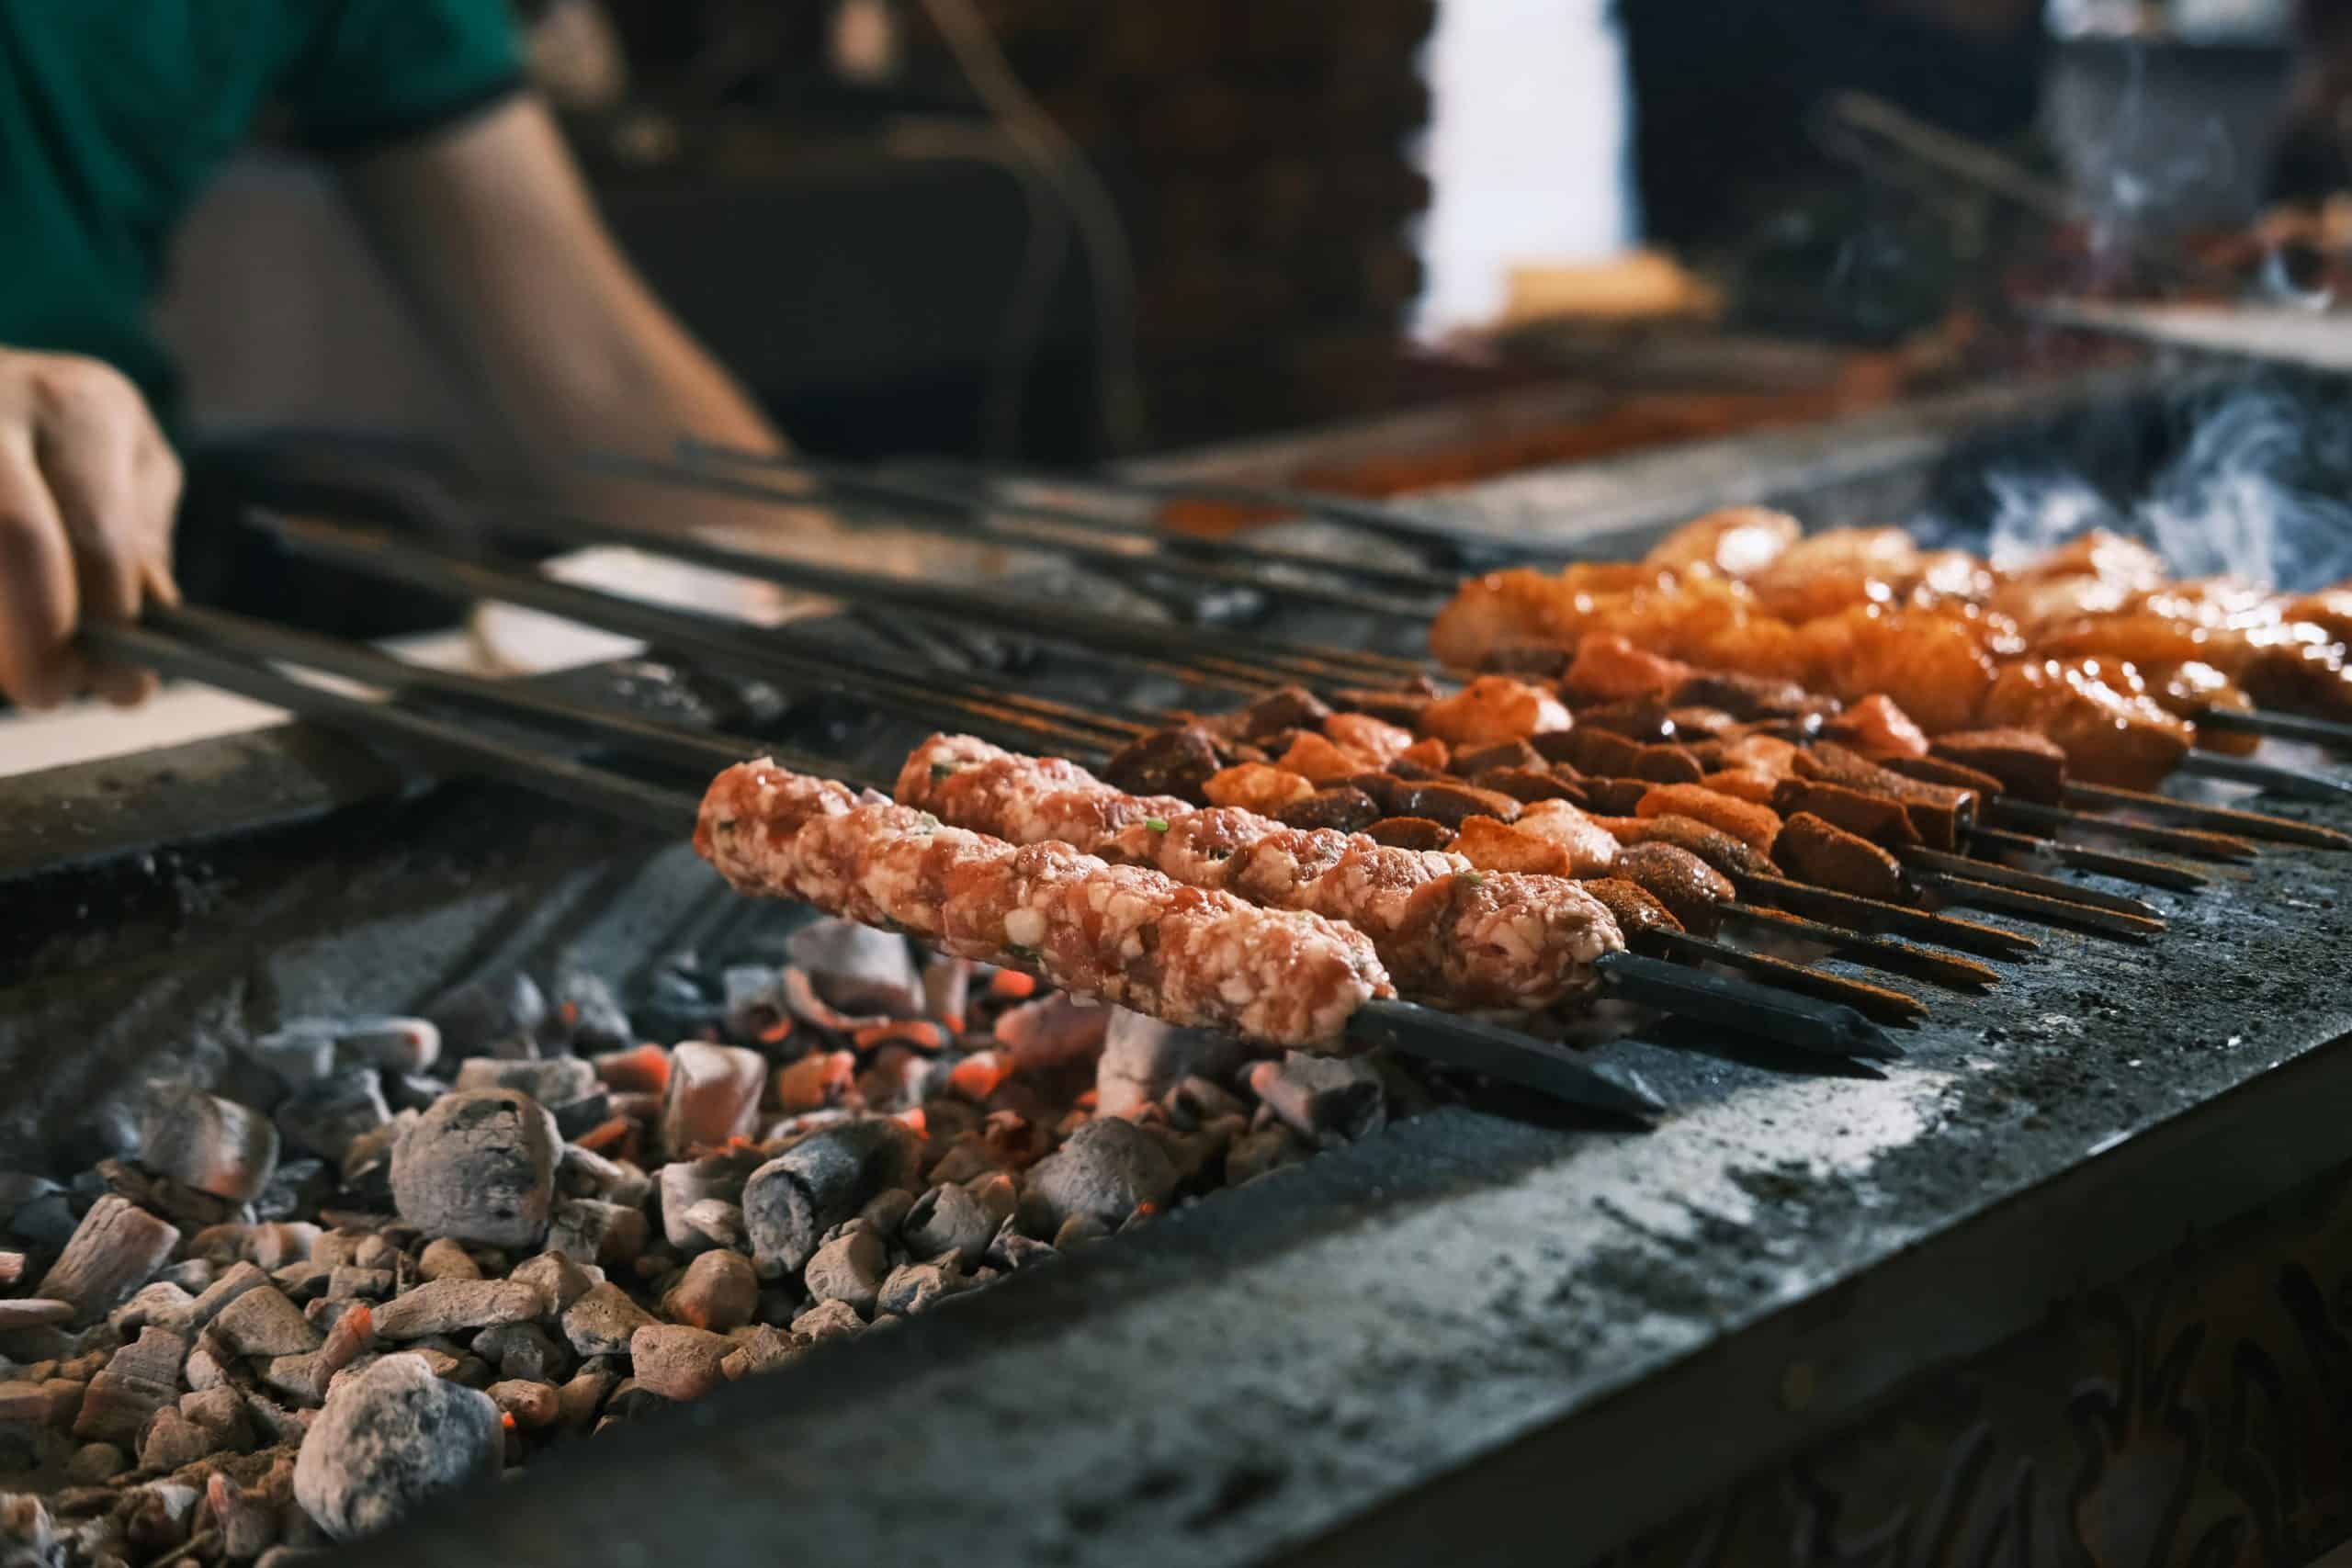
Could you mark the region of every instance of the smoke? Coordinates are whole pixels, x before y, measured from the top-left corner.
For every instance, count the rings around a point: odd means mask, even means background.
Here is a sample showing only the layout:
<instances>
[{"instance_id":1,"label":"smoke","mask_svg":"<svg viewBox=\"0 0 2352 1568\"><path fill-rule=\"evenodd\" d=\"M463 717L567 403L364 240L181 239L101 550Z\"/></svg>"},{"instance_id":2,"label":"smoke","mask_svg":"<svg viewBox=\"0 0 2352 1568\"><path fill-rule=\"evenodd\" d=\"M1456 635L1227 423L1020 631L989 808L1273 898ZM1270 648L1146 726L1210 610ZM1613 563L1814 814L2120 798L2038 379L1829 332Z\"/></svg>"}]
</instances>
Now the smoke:
<instances>
[{"instance_id":1,"label":"smoke","mask_svg":"<svg viewBox=\"0 0 2352 1568\"><path fill-rule=\"evenodd\" d=\"M2003 465L1982 475L1981 488L1989 503L1979 546L1998 568L2015 566L2095 526L2140 538L2159 550L2173 571L2183 577L2233 576L2266 588L2303 591L2352 577L2352 407L2283 385L2256 381L2199 396L2180 412L2185 434L2132 497L2119 500L2076 470L2051 463ZM1931 536L1975 533L1947 513L1921 520Z\"/></svg>"}]
</instances>

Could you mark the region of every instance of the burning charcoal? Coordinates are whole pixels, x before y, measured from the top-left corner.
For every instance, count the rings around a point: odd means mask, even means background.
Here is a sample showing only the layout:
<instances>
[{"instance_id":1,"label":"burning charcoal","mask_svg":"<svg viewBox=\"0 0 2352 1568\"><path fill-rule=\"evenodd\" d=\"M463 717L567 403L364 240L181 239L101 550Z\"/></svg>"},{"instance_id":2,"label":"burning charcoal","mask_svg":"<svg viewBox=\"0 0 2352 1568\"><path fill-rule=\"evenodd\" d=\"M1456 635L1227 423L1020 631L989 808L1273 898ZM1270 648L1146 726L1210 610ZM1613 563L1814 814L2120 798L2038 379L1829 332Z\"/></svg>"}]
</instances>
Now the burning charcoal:
<instances>
[{"instance_id":1,"label":"burning charcoal","mask_svg":"<svg viewBox=\"0 0 2352 1568\"><path fill-rule=\"evenodd\" d=\"M704 1199L690 1204L683 1216L683 1223L694 1237L695 1246L686 1249L690 1252L704 1247L716 1247L741 1251L748 1244L748 1234L741 1205L714 1199Z\"/></svg>"},{"instance_id":2,"label":"burning charcoal","mask_svg":"<svg viewBox=\"0 0 2352 1568\"><path fill-rule=\"evenodd\" d=\"M759 1272L771 1279L799 1270L814 1253L824 1232L854 1214L880 1191L911 1183L920 1161L920 1146L911 1130L896 1121L883 1119L847 1122L815 1133L752 1173L743 1190L742 1204Z\"/></svg>"},{"instance_id":3,"label":"burning charcoal","mask_svg":"<svg viewBox=\"0 0 2352 1568\"><path fill-rule=\"evenodd\" d=\"M483 1278L482 1269L458 1241L445 1236L428 1242L419 1256L417 1268L420 1275L428 1281L450 1279L477 1280Z\"/></svg>"},{"instance_id":4,"label":"burning charcoal","mask_svg":"<svg viewBox=\"0 0 2352 1568\"><path fill-rule=\"evenodd\" d=\"M558 1140L551 1118L536 1101L512 1089L458 1091L441 1100L400 1139L392 1153L392 1192L402 1220L426 1232L496 1246L529 1247L544 1233L551 1201Z\"/></svg>"},{"instance_id":5,"label":"burning charcoal","mask_svg":"<svg viewBox=\"0 0 2352 1568\"><path fill-rule=\"evenodd\" d=\"M557 1387L540 1381L507 1380L492 1383L485 1392L502 1412L512 1417L518 1429L537 1430L555 1424L561 1411Z\"/></svg>"},{"instance_id":6,"label":"burning charcoal","mask_svg":"<svg viewBox=\"0 0 2352 1568\"><path fill-rule=\"evenodd\" d=\"M1079 1247L1106 1238L1112 1233L1111 1228L1091 1213L1080 1213L1069 1215L1055 1232L1051 1244L1057 1252L1072 1250Z\"/></svg>"},{"instance_id":7,"label":"burning charcoal","mask_svg":"<svg viewBox=\"0 0 2352 1568\"><path fill-rule=\"evenodd\" d=\"M933 954L924 961L921 979L923 999L922 1013L941 1021L951 1032L960 1033L965 1027L975 965L970 960Z\"/></svg>"},{"instance_id":8,"label":"burning charcoal","mask_svg":"<svg viewBox=\"0 0 2352 1568\"><path fill-rule=\"evenodd\" d=\"M796 1336L817 1342L854 1334L867 1326L855 1309L844 1301L836 1299L820 1302L792 1319L791 1329Z\"/></svg>"},{"instance_id":9,"label":"burning charcoal","mask_svg":"<svg viewBox=\"0 0 2352 1568\"><path fill-rule=\"evenodd\" d=\"M445 1279L423 1284L372 1310L377 1337L396 1342L530 1321L548 1310L546 1299L534 1286L515 1280Z\"/></svg>"},{"instance_id":10,"label":"burning charcoal","mask_svg":"<svg viewBox=\"0 0 2352 1568\"><path fill-rule=\"evenodd\" d=\"M1192 1119L1195 1122L1204 1122L1229 1116L1245 1116L1248 1109L1241 1100L1213 1079L1195 1074L1187 1077L1164 1097L1163 1102L1171 1111Z\"/></svg>"},{"instance_id":11,"label":"burning charcoal","mask_svg":"<svg viewBox=\"0 0 2352 1568\"><path fill-rule=\"evenodd\" d=\"M903 1264L892 1271L884 1282L876 1303L876 1314L917 1314L929 1310L944 1298L969 1286L951 1257L944 1257L929 1262Z\"/></svg>"},{"instance_id":12,"label":"burning charcoal","mask_svg":"<svg viewBox=\"0 0 2352 1568\"><path fill-rule=\"evenodd\" d=\"M482 1393L437 1380L418 1355L392 1355L338 1382L301 1446L294 1472L294 1497L332 1539L346 1540L384 1529L433 1494L497 1474L504 1447L498 1407Z\"/></svg>"},{"instance_id":13,"label":"burning charcoal","mask_svg":"<svg viewBox=\"0 0 2352 1568\"><path fill-rule=\"evenodd\" d=\"M1293 1051L1279 1063L1261 1062L1250 1073L1250 1087L1266 1105L1289 1126L1310 1137L1335 1135L1354 1139L1382 1123L1385 1109L1382 1084L1376 1070L1361 1059L1313 1055Z\"/></svg>"},{"instance_id":14,"label":"burning charcoal","mask_svg":"<svg viewBox=\"0 0 2352 1568\"><path fill-rule=\"evenodd\" d=\"M723 1335L684 1325L651 1324L638 1329L629 1343L633 1374L639 1386L670 1400L684 1402L703 1396L725 1381L720 1363L733 1346Z\"/></svg>"},{"instance_id":15,"label":"burning charcoal","mask_svg":"<svg viewBox=\"0 0 2352 1568\"><path fill-rule=\"evenodd\" d=\"M210 1328L236 1354L251 1358L269 1358L316 1350L322 1338L296 1304L274 1285L263 1285L242 1292L215 1316Z\"/></svg>"},{"instance_id":16,"label":"burning charcoal","mask_svg":"<svg viewBox=\"0 0 2352 1568\"><path fill-rule=\"evenodd\" d=\"M839 1100L855 1078L856 1055L850 1050L829 1052L814 1051L777 1070L775 1080L775 1097L781 1109L789 1114L818 1111Z\"/></svg>"},{"instance_id":17,"label":"burning charcoal","mask_svg":"<svg viewBox=\"0 0 2352 1568\"><path fill-rule=\"evenodd\" d=\"M1226 1141L1204 1132L1184 1132L1159 1122L1138 1123L1168 1157L1176 1175L1178 1187L1182 1188L1197 1180L1224 1149Z\"/></svg>"},{"instance_id":18,"label":"burning charcoal","mask_svg":"<svg viewBox=\"0 0 2352 1568\"><path fill-rule=\"evenodd\" d=\"M330 1300L360 1299L379 1301L390 1296L395 1283L395 1275L390 1270L362 1269L355 1265L336 1265L332 1269L325 1296Z\"/></svg>"},{"instance_id":19,"label":"burning charcoal","mask_svg":"<svg viewBox=\"0 0 2352 1568\"><path fill-rule=\"evenodd\" d=\"M1010 1010L997 1019L993 1032L999 1045L1008 1053L1017 1071L1037 1071L1091 1057L1102 1049L1111 1018L1111 1009L1081 1002L1060 991L1050 996Z\"/></svg>"},{"instance_id":20,"label":"burning charcoal","mask_svg":"<svg viewBox=\"0 0 2352 1568\"><path fill-rule=\"evenodd\" d=\"M1056 1228L1074 1215L1086 1214L1108 1227L1116 1227L1140 1204L1164 1205L1176 1189L1176 1172L1159 1145L1130 1122L1101 1116L1080 1129L1054 1154L1029 1170L1021 1205L1028 1230L1040 1232Z\"/></svg>"},{"instance_id":21,"label":"burning charcoal","mask_svg":"<svg viewBox=\"0 0 2352 1568\"><path fill-rule=\"evenodd\" d=\"M675 1157L684 1157L696 1147L722 1145L733 1137L749 1135L754 1129L758 1103L767 1075L766 1062L758 1053L742 1048L688 1043L673 1048L673 1066L661 1122L661 1144Z\"/></svg>"},{"instance_id":22,"label":"burning charcoal","mask_svg":"<svg viewBox=\"0 0 2352 1568\"><path fill-rule=\"evenodd\" d=\"M516 1266L510 1273L511 1280L532 1286L548 1302L551 1314L561 1314L582 1297L605 1280L601 1269L583 1266L563 1253L547 1252Z\"/></svg>"},{"instance_id":23,"label":"burning charcoal","mask_svg":"<svg viewBox=\"0 0 2352 1568\"><path fill-rule=\"evenodd\" d=\"M629 1050L605 1054L592 1059L601 1081L614 1093L662 1093L666 1089L671 1068L671 1054L666 1048L648 1043Z\"/></svg>"},{"instance_id":24,"label":"burning charcoal","mask_svg":"<svg viewBox=\"0 0 2352 1568\"><path fill-rule=\"evenodd\" d=\"M459 1090L504 1089L521 1091L547 1108L559 1108L594 1094L600 1086L594 1066L586 1060L568 1055L546 1059L499 1059L476 1057L461 1064L454 1087Z\"/></svg>"},{"instance_id":25,"label":"burning charcoal","mask_svg":"<svg viewBox=\"0 0 2352 1568\"><path fill-rule=\"evenodd\" d=\"M640 1209L587 1199L564 1199L555 1201L546 1237L547 1250L612 1269L623 1267L640 1257L650 1239L650 1225Z\"/></svg>"},{"instance_id":26,"label":"burning charcoal","mask_svg":"<svg viewBox=\"0 0 2352 1568\"><path fill-rule=\"evenodd\" d=\"M314 1212L331 1197L334 1186L324 1161L311 1157L281 1161L270 1179L254 1201L254 1212L259 1219L268 1221L288 1219L298 1213Z\"/></svg>"},{"instance_id":27,"label":"burning charcoal","mask_svg":"<svg viewBox=\"0 0 2352 1568\"><path fill-rule=\"evenodd\" d=\"M168 1085L152 1091L141 1122L140 1161L150 1172L240 1204L259 1195L277 1165L279 1136L269 1122L243 1106L185 1085Z\"/></svg>"},{"instance_id":28,"label":"burning charcoal","mask_svg":"<svg viewBox=\"0 0 2352 1568\"><path fill-rule=\"evenodd\" d=\"M720 1362L722 1373L730 1382L779 1371L804 1353L804 1347L790 1334L768 1325L754 1325L729 1336L730 1348Z\"/></svg>"},{"instance_id":29,"label":"burning charcoal","mask_svg":"<svg viewBox=\"0 0 2352 1568\"><path fill-rule=\"evenodd\" d=\"M862 1314L871 1312L889 1267L888 1250L879 1235L869 1230L858 1228L821 1246L807 1263L803 1279L809 1292L818 1302L836 1301L844 1303Z\"/></svg>"},{"instance_id":30,"label":"burning charcoal","mask_svg":"<svg viewBox=\"0 0 2352 1568\"><path fill-rule=\"evenodd\" d=\"M109 1314L107 1320L119 1335L132 1336L152 1324L182 1332L188 1332L188 1314L197 1299L177 1285L160 1279L141 1288L128 1302Z\"/></svg>"},{"instance_id":31,"label":"burning charcoal","mask_svg":"<svg viewBox=\"0 0 2352 1568\"><path fill-rule=\"evenodd\" d=\"M553 988L553 1006L542 1032L543 1039L574 1052L598 1053L626 1050L635 1039L629 1020L610 986L599 975L578 969L565 969L558 974Z\"/></svg>"},{"instance_id":32,"label":"burning charcoal","mask_svg":"<svg viewBox=\"0 0 2352 1568\"><path fill-rule=\"evenodd\" d=\"M78 1438L135 1445L141 1430L154 1412L175 1400L190 1347L187 1337L152 1325L130 1344L119 1348L89 1383L72 1429Z\"/></svg>"},{"instance_id":33,"label":"burning charcoal","mask_svg":"<svg viewBox=\"0 0 2352 1568\"><path fill-rule=\"evenodd\" d=\"M548 1383L560 1382L572 1358L534 1322L493 1325L474 1337L472 1351L497 1368L502 1378Z\"/></svg>"},{"instance_id":34,"label":"burning charcoal","mask_svg":"<svg viewBox=\"0 0 2352 1568\"><path fill-rule=\"evenodd\" d=\"M593 1287L560 1314L560 1325L572 1349L582 1356L626 1353L635 1330L655 1321L616 1285L608 1282Z\"/></svg>"},{"instance_id":35,"label":"burning charcoal","mask_svg":"<svg viewBox=\"0 0 2352 1568\"><path fill-rule=\"evenodd\" d=\"M842 919L821 919L801 928L786 940L786 951L794 964L808 974L824 1001L843 1012L901 1017L920 1016L924 1010L924 992L907 941L901 936Z\"/></svg>"},{"instance_id":36,"label":"burning charcoal","mask_svg":"<svg viewBox=\"0 0 2352 1568\"><path fill-rule=\"evenodd\" d=\"M750 1258L734 1251L716 1250L701 1254L689 1264L678 1282L662 1297L662 1311L673 1322L721 1333L750 1323L757 1304L758 1280Z\"/></svg>"},{"instance_id":37,"label":"burning charcoal","mask_svg":"<svg viewBox=\"0 0 2352 1568\"><path fill-rule=\"evenodd\" d=\"M920 1258L954 1253L959 1267L967 1271L979 1263L995 1234L1000 1218L991 1216L970 1192L959 1185L936 1186L917 1201L905 1219L901 1233L908 1247Z\"/></svg>"},{"instance_id":38,"label":"burning charcoal","mask_svg":"<svg viewBox=\"0 0 2352 1568\"><path fill-rule=\"evenodd\" d=\"M1286 1126L1276 1124L1248 1134L1236 1140L1227 1152L1226 1173L1228 1184L1238 1185L1304 1158L1310 1152Z\"/></svg>"},{"instance_id":39,"label":"burning charcoal","mask_svg":"<svg viewBox=\"0 0 2352 1568\"><path fill-rule=\"evenodd\" d=\"M72 1234L62 1252L37 1287L40 1298L71 1302L76 1309L75 1323L93 1323L127 1300L165 1263L181 1238L179 1230L114 1196L99 1198Z\"/></svg>"},{"instance_id":40,"label":"burning charcoal","mask_svg":"<svg viewBox=\"0 0 2352 1568\"><path fill-rule=\"evenodd\" d=\"M570 1142L587 1136L614 1119L616 1113L613 1098L608 1091L600 1088L588 1096L553 1108L560 1136Z\"/></svg>"},{"instance_id":41,"label":"burning charcoal","mask_svg":"<svg viewBox=\"0 0 2352 1568\"><path fill-rule=\"evenodd\" d=\"M548 1012L544 995L527 975L518 971L503 976L475 980L448 992L426 1010L426 1019L437 1027L443 1046L453 1058L487 1055L521 1055L528 1053L512 1049L517 1043L535 1042Z\"/></svg>"},{"instance_id":42,"label":"burning charcoal","mask_svg":"<svg viewBox=\"0 0 2352 1568\"><path fill-rule=\"evenodd\" d=\"M1008 1216L996 1233L985 1255L987 1263L1005 1271L1014 1271L1032 1267L1057 1256L1053 1247L1028 1235L1020 1230L1017 1222Z\"/></svg>"},{"instance_id":43,"label":"burning charcoal","mask_svg":"<svg viewBox=\"0 0 2352 1568\"><path fill-rule=\"evenodd\" d=\"M1096 1077L1097 1109L1101 1115L1132 1118L1190 1075L1223 1076L1237 1067L1248 1055L1248 1047L1233 1037L1210 1031L1178 1028L1124 1008L1112 1008Z\"/></svg>"}]
</instances>

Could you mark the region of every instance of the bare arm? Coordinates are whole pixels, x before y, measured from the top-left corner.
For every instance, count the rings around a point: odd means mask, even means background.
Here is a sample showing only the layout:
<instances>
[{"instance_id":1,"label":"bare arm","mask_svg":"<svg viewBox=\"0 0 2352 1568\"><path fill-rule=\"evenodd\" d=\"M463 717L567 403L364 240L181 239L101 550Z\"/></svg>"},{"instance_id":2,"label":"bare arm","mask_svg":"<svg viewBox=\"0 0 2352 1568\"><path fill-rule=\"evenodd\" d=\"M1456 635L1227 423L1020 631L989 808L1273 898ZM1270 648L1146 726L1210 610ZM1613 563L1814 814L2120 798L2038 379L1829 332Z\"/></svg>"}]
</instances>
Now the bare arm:
<instances>
[{"instance_id":1,"label":"bare arm","mask_svg":"<svg viewBox=\"0 0 2352 1568\"><path fill-rule=\"evenodd\" d=\"M596 447L662 456L682 434L752 448L778 449L784 441L726 372L665 310L616 246L551 119L536 99L520 98L440 135L376 154L345 170L345 189L403 288L484 392L527 459L551 479L567 447Z\"/></svg>"}]
</instances>

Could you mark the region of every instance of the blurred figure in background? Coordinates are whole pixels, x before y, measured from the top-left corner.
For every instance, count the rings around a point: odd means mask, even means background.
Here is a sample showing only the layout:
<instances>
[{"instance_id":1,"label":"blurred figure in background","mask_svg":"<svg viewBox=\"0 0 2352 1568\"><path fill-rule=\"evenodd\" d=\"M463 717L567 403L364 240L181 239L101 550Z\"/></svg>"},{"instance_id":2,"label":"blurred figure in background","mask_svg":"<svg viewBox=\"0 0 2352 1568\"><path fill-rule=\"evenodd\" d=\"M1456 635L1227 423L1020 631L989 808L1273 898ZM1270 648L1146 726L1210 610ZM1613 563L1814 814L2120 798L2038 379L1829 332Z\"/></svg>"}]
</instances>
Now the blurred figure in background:
<instances>
[{"instance_id":1,"label":"blurred figure in background","mask_svg":"<svg viewBox=\"0 0 2352 1568\"><path fill-rule=\"evenodd\" d=\"M332 161L346 197L422 321L479 385L524 464L547 471L571 446L661 451L680 433L758 449L780 444L765 418L650 292L613 243L547 112L528 92L506 0L0 0L0 213L11 243L0 250L0 695L41 706L92 690L132 701L152 683L142 672L91 667L71 645L84 617L131 620L150 598L176 599L174 535L181 491L173 373L146 325L174 230L219 167L264 125ZM219 550L220 541L197 537L187 550Z\"/></svg>"}]
</instances>

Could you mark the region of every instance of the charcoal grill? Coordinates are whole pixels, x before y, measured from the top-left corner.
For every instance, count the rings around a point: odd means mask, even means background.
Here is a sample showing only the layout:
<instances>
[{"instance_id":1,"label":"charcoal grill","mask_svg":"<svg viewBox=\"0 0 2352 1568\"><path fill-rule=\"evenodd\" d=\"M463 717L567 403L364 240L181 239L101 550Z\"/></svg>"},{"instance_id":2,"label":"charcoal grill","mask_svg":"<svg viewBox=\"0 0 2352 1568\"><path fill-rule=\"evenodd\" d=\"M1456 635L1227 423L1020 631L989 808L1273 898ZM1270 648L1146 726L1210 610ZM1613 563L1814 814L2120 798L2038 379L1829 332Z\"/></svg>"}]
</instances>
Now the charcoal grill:
<instances>
[{"instance_id":1,"label":"charcoal grill","mask_svg":"<svg viewBox=\"0 0 2352 1568\"><path fill-rule=\"evenodd\" d=\"M600 1440L358 1549L363 1560L629 1564L825 1551L865 1562L1640 1561L1808 1559L2160 1562L2222 1548L2300 1563L2352 1530L2331 1452L2352 1387L2337 1283L2352 1258L2338 1109L2352 1088L2352 1008L2335 981L2352 908L2346 857L2272 853L2204 897L2155 893L2174 930L2148 948L2054 933L1990 996L1940 998L1904 1063L1830 1071L1751 1052L1604 1046L1679 1107L1656 1133L1618 1132L1510 1096L1443 1109L924 1317ZM620 976L767 913L725 898L684 847L494 785L458 784L297 728L0 783L0 858L12 919L0 942L0 1054L13 1084L5 1137L70 1152L80 1111L132 1072L234 1028L328 1006L401 1010L469 974L570 953ZM1761 490L1817 516L1857 493L1939 492L1981 454L2098 437L2101 462L2162 446L2150 384L2129 378L1962 400L1851 434L1764 437L1746 448ZM774 716L643 665L564 676L555 688L817 744L873 765L894 760L915 731L823 701ZM1623 545L1691 511L1696 494L1584 470L1526 476L1413 507L1477 526L1611 482L1623 501L1570 543ZM1048 660L1026 687L1079 701L1147 700L1075 661ZM2312 820L2352 828L2352 810L2296 807Z\"/></svg>"}]
</instances>

